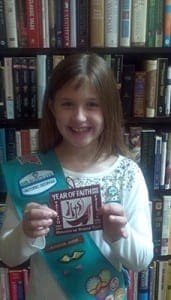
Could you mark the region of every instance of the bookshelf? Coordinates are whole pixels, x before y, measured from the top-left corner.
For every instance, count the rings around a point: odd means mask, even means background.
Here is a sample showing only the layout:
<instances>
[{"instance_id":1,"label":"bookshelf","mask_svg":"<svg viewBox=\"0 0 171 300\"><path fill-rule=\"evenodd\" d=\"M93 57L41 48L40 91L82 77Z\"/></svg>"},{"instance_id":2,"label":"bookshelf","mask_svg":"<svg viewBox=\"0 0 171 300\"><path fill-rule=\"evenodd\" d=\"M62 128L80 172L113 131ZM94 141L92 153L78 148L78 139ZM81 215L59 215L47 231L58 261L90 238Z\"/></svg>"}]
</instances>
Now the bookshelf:
<instances>
[{"instance_id":1,"label":"bookshelf","mask_svg":"<svg viewBox=\"0 0 171 300\"><path fill-rule=\"evenodd\" d=\"M125 47L104 47L90 47L90 43L89 45L78 47L58 48L50 46L50 47L33 48L11 47L0 47L0 60L3 60L4 57L35 57L38 55L46 55L49 57L55 55L69 55L74 53L87 52L95 52L102 56L107 55L115 56L116 55L123 55L124 63L129 64L134 64L136 69L139 70L142 61L146 59L155 59L159 57L168 58L168 64L171 64L171 53L170 46L168 47L159 46L155 47L146 47L145 45L140 47L135 46ZM141 126L143 129L147 129L151 128L157 130L162 130L167 131L171 130L171 115L169 116L163 116L150 118L142 117L137 117L129 116L125 118L124 123L125 127L128 128L131 126ZM39 120L36 118L30 120L22 118L18 120L12 119L0 119L0 128L16 128L16 130L20 130L22 128L26 129L35 128L39 128ZM152 192L150 196L152 198L162 198L163 194L171 195L171 189L163 190L165 189L160 189ZM154 257L158 260L170 259L171 257L170 255L164 256L160 256ZM128 300L134 300L133 298Z\"/></svg>"}]
</instances>

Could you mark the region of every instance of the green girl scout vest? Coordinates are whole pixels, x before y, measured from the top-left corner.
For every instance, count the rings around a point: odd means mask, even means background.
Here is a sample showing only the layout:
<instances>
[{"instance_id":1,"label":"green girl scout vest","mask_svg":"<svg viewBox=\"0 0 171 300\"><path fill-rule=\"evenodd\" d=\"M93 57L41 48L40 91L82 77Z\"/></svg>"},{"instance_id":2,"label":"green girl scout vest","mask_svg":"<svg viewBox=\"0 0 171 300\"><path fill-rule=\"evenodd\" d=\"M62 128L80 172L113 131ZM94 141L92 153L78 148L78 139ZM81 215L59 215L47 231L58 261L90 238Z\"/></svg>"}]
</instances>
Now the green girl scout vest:
<instances>
[{"instance_id":1,"label":"green girl scout vest","mask_svg":"<svg viewBox=\"0 0 171 300\"><path fill-rule=\"evenodd\" d=\"M51 229L46 238L46 248L40 251L41 256L42 255L53 275L62 288L68 300L126 300L126 287L123 272L116 270L112 264L104 257L92 239L89 233L76 233L53 236ZM17 158L18 159L10 161L2 166L8 191L14 203L18 215L21 220L23 211L28 202L37 202L41 204L49 204L49 192L68 189L68 186L60 164L54 152L49 151L46 155L41 153Z\"/></svg>"}]
</instances>

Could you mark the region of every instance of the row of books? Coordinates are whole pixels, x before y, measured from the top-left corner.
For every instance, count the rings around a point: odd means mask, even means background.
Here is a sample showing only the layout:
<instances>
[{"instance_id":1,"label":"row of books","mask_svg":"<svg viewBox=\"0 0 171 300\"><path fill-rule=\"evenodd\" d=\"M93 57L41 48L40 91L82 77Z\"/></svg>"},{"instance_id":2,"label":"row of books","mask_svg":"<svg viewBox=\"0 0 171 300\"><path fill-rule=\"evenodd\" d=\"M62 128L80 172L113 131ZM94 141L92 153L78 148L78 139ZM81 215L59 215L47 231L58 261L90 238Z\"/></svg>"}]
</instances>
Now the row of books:
<instances>
[{"instance_id":1,"label":"row of books","mask_svg":"<svg viewBox=\"0 0 171 300\"><path fill-rule=\"evenodd\" d=\"M29 268L13 269L8 269L7 267L1 266L0 269L0 299L5 300L25 300L26 298L26 293L28 285L29 279Z\"/></svg>"},{"instance_id":2,"label":"row of books","mask_svg":"<svg viewBox=\"0 0 171 300\"><path fill-rule=\"evenodd\" d=\"M171 20L171 14L170 10L171 4L171 0L145 0L143 1L133 0L66 0L0 0L0 21L1 25L0 34L0 47L19 47L42 48L55 47L59 48L82 47L122 47L139 46L156 47L171 47L171 32L170 28Z\"/></svg>"},{"instance_id":3,"label":"row of books","mask_svg":"<svg viewBox=\"0 0 171 300\"><path fill-rule=\"evenodd\" d=\"M127 299L130 300L170 300L171 298L171 260L167 259L163 260L157 260L153 261L147 269L140 272L139 273L135 272L129 270L130 282Z\"/></svg>"},{"instance_id":4,"label":"row of books","mask_svg":"<svg viewBox=\"0 0 171 300\"><path fill-rule=\"evenodd\" d=\"M166 131L154 129L144 129L140 126L130 126L128 131L124 133L125 142L128 146L133 157L140 166L143 172L150 192L157 191L162 191L171 189L171 131Z\"/></svg>"},{"instance_id":5,"label":"row of books","mask_svg":"<svg viewBox=\"0 0 171 300\"><path fill-rule=\"evenodd\" d=\"M127 63L122 54L115 55L105 54L103 56L107 63L113 71L116 79L117 85L120 91L121 99L125 118L130 117L156 117L165 116L170 117L171 113L171 67L168 63L168 58L160 57L153 59L147 59L143 60L141 65L136 68L135 64L131 63ZM51 74L53 69L64 57L64 55L53 55L39 54L32 57L4 57L0 63L0 118L3 119L40 119L42 112L42 106L44 94L49 77Z\"/></svg>"}]
</instances>

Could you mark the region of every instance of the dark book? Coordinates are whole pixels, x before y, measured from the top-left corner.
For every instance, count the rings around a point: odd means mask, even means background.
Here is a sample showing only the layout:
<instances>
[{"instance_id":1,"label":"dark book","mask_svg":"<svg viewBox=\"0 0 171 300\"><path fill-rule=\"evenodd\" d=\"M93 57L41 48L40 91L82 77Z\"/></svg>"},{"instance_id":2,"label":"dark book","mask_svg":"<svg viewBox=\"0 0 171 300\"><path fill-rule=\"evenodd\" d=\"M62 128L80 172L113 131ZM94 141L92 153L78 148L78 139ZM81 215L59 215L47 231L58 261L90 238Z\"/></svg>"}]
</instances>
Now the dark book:
<instances>
[{"instance_id":1,"label":"dark book","mask_svg":"<svg viewBox=\"0 0 171 300\"><path fill-rule=\"evenodd\" d=\"M5 92L4 77L4 69L3 62L0 62L0 118L1 120L6 119L6 109L5 96Z\"/></svg>"},{"instance_id":2,"label":"dark book","mask_svg":"<svg viewBox=\"0 0 171 300\"><path fill-rule=\"evenodd\" d=\"M36 119L37 117L38 110L37 105L37 68L36 57L28 57L28 90L29 106L30 106L29 110L30 114L29 115L30 119Z\"/></svg>"},{"instance_id":3,"label":"dark book","mask_svg":"<svg viewBox=\"0 0 171 300\"><path fill-rule=\"evenodd\" d=\"M155 138L155 144L154 161L154 190L159 190L160 188L160 182L161 166L161 162L162 146L162 137L158 135L156 135Z\"/></svg>"},{"instance_id":4,"label":"dark book","mask_svg":"<svg viewBox=\"0 0 171 300\"><path fill-rule=\"evenodd\" d=\"M162 233L163 215L163 199L161 198L157 198L152 201L152 231L153 235L154 251L154 257L160 256L161 252L161 247Z\"/></svg>"},{"instance_id":5,"label":"dark book","mask_svg":"<svg viewBox=\"0 0 171 300\"><path fill-rule=\"evenodd\" d=\"M157 59L157 83L156 100L156 115L159 116L164 116L165 114L165 98L166 90L167 76L168 62L168 58L165 58L161 57Z\"/></svg>"},{"instance_id":6,"label":"dark book","mask_svg":"<svg viewBox=\"0 0 171 300\"><path fill-rule=\"evenodd\" d=\"M139 272L138 275L138 300L148 300L149 290L149 272L148 267L147 269Z\"/></svg>"},{"instance_id":7,"label":"dark book","mask_svg":"<svg viewBox=\"0 0 171 300\"><path fill-rule=\"evenodd\" d=\"M155 143L155 137L156 133L155 129L143 129L141 132L141 154L140 165L146 181L149 191L151 192L153 191L154 173L154 163Z\"/></svg>"},{"instance_id":8,"label":"dark book","mask_svg":"<svg viewBox=\"0 0 171 300\"><path fill-rule=\"evenodd\" d=\"M27 21L26 4L26 0L16 0L16 7L17 25L18 37L18 41L19 47L25 48L23 47L28 47L28 32Z\"/></svg>"},{"instance_id":9,"label":"dark book","mask_svg":"<svg viewBox=\"0 0 171 300\"><path fill-rule=\"evenodd\" d=\"M111 60L111 67L114 73L115 79L119 90L121 89L122 81L123 65L123 60L124 56L121 54L114 54L116 55L112 55Z\"/></svg>"},{"instance_id":10,"label":"dark book","mask_svg":"<svg viewBox=\"0 0 171 300\"><path fill-rule=\"evenodd\" d=\"M123 65L122 81L121 88L121 96L122 106L125 119L126 118L131 117L133 113L133 103L132 98L133 100L134 86L135 67L135 65L133 64L127 64Z\"/></svg>"},{"instance_id":11,"label":"dark book","mask_svg":"<svg viewBox=\"0 0 171 300\"><path fill-rule=\"evenodd\" d=\"M63 32L62 21L62 1L60 0L56 0L55 10L56 14L55 13L56 25L56 47L58 48L62 48L62 36Z\"/></svg>"},{"instance_id":12,"label":"dark book","mask_svg":"<svg viewBox=\"0 0 171 300\"><path fill-rule=\"evenodd\" d=\"M4 48L7 47L7 43L6 28L5 17L4 4L4 0L0 0L0 48Z\"/></svg>"},{"instance_id":13,"label":"dark book","mask_svg":"<svg viewBox=\"0 0 171 300\"><path fill-rule=\"evenodd\" d=\"M11 160L15 158L16 158L17 153L16 152L16 129L14 128L5 128L5 132L6 146L6 156L7 160Z\"/></svg>"},{"instance_id":14,"label":"dark book","mask_svg":"<svg viewBox=\"0 0 171 300\"><path fill-rule=\"evenodd\" d=\"M21 79L21 62L20 57L13 57L12 60L12 65L13 79L13 83L14 99L14 113L15 119L22 119L22 93L21 88L22 90Z\"/></svg>"},{"instance_id":15,"label":"dark book","mask_svg":"<svg viewBox=\"0 0 171 300\"><path fill-rule=\"evenodd\" d=\"M29 119L31 114L30 109L29 88L30 90L31 86L29 82L29 76L28 63L28 59L30 58L24 57L20 57L20 61L21 67L20 73L21 89L22 107L21 106L22 113L22 117L25 119Z\"/></svg>"},{"instance_id":16,"label":"dark book","mask_svg":"<svg viewBox=\"0 0 171 300\"><path fill-rule=\"evenodd\" d=\"M68 0L63 0L62 3L62 29L63 27L62 34L62 47L65 48L70 48L70 29L71 31L70 26L70 1Z\"/></svg>"},{"instance_id":17,"label":"dark book","mask_svg":"<svg viewBox=\"0 0 171 300\"><path fill-rule=\"evenodd\" d=\"M76 0L76 17L77 35L77 47L79 48L83 48L88 46L89 44L89 10L88 12L89 4L89 0Z\"/></svg>"}]
</instances>

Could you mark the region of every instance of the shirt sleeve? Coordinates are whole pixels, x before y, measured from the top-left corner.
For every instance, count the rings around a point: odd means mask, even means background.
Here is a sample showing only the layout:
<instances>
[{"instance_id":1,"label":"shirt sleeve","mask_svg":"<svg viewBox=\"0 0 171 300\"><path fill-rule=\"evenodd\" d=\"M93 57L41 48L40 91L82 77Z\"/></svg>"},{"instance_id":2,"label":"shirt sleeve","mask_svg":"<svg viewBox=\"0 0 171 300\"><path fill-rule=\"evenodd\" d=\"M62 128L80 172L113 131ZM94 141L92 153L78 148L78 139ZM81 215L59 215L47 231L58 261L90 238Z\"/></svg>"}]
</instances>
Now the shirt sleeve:
<instances>
[{"instance_id":1,"label":"shirt sleeve","mask_svg":"<svg viewBox=\"0 0 171 300\"><path fill-rule=\"evenodd\" d=\"M135 271L139 271L145 269L150 263L153 257L153 249L152 232L151 219L150 204L148 194L148 192L144 178L141 171L138 166L133 163L134 167L132 182L133 182L131 189L123 189L122 202L127 218L128 222L126 227L128 234L128 238L122 238L118 241L111 243L111 247L115 254L125 267L129 268Z\"/></svg>"},{"instance_id":2,"label":"shirt sleeve","mask_svg":"<svg viewBox=\"0 0 171 300\"><path fill-rule=\"evenodd\" d=\"M7 210L5 216L4 222L1 230L0 241L0 256L3 262L9 266L11 267L19 265L25 262L26 261L34 254L45 247L45 238L41 237L34 239L28 237L24 234L21 221L19 220L17 216L11 200L9 196L8 196L6 202L7 200Z\"/></svg>"}]
</instances>

